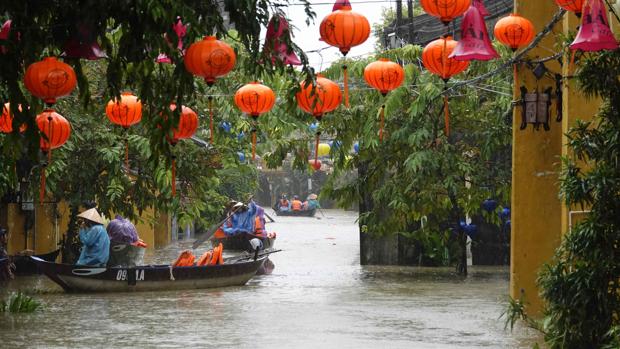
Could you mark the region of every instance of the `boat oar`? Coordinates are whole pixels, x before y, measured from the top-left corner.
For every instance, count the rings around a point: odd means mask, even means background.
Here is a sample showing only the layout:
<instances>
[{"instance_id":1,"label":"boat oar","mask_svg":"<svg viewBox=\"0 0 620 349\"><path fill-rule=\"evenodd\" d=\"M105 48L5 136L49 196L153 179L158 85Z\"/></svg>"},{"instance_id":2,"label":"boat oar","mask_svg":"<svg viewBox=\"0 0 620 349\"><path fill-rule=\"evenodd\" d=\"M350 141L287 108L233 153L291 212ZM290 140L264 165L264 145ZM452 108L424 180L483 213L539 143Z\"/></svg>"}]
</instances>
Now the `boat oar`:
<instances>
[{"instance_id":1,"label":"boat oar","mask_svg":"<svg viewBox=\"0 0 620 349\"><path fill-rule=\"evenodd\" d=\"M275 220L269 215L265 212L262 213L272 222L275 222Z\"/></svg>"},{"instance_id":2,"label":"boat oar","mask_svg":"<svg viewBox=\"0 0 620 349\"><path fill-rule=\"evenodd\" d=\"M210 239L220 226L234 214L241 206L240 206L229 212L223 220L218 223L214 225L205 233L201 236L197 238L195 242L193 243L192 248L195 249L207 240Z\"/></svg>"},{"instance_id":3,"label":"boat oar","mask_svg":"<svg viewBox=\"0 0 620 349\"><path fill-rule=\"evenodd\" d=\"M233 262L238 262L243 260L254 259L255 255L256 254L252 253L244 252L244 254L240 256L228 258L227 257L226 262L230 263ZM262 257L274 253L282 251L281 249L276 249L278 250L262 250L264 251L258 253L257 257Z\"/></svg>"}]
</instances>

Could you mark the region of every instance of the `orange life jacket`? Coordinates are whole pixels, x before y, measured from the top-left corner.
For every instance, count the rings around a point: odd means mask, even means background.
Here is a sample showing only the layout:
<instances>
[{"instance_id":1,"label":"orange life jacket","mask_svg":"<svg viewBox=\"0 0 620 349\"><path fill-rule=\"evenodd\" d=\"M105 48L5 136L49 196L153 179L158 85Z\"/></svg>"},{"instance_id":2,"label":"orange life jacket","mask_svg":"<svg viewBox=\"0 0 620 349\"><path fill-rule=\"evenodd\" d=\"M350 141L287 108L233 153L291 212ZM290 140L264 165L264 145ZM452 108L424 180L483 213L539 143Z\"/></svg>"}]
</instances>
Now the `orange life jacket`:
<instances>
[{"instance_id":1,"label":"orange life jacket","mask_svg":"<svg viewBox=\"0 0 620 349\"><path fill-rule=\"evenodd\" d=\"M196 265L199 266L203 266L208 265L211 261L213 252L214 251L210 250L206 252L201 256Z\"/></svg>"},{"instance_id":2,"label":"orange life jacket","mask_svg":"<svg viewBox=\"0 0 620 349\"><path fill-rule=\"evenodd\" d=\"M296 211L300 211L302 208L302 202L298 200L293 200L291 204L291 206L292 210Z\"/></svg>"},{"instance_id":3,"label":"orange life jacket","mask_svg":"<svg viewBox=\"0 0 620 349\"><path fill-rule=\"evenodd\" d=\"M208 265L214 265L223 264L223 246L221 242L218 246L213 249L213 252L211 260Z\"/></svg>"},{"instance_id":4,"label":"orange life jacket","mask_svg":"<svg viewBox=\"0 0 620 349\"><path fill-rule=\"evenodd\" d=\"M191 266L193 266L195 258L194 254L189 250L184 250L173 264L174 267Z\"/></svg>"},{"instance_id":5,"label":"orange life jacket","mask_svg":"<svg viewBox=\"0 0 620 349\"><path fill-rule=\"evenodd\" d=\"M262 219L257 215L255 218L255 233L256 235L260 235L264 233L264 227L262 221Z\"/></svg>"}]
</instances>

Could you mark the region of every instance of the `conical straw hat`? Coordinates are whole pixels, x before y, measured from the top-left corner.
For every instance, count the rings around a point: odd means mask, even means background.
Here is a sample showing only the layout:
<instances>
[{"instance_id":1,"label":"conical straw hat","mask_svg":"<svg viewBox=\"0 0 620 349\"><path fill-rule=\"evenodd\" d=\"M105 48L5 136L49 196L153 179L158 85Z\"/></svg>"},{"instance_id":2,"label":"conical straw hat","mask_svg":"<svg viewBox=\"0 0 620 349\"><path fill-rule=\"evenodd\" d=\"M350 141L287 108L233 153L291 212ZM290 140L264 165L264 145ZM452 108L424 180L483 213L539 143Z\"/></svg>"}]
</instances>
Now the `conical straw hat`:
<instances>
[{"instance_id":1,"label":"conical straw hat","mask_svg":"<svg viewBox=\"0 0 620 349\"><path fill-rule=\"evenodd\" d=\"M103 219L96 209L97 208L91 208L79 214L78 217L80 217L99 224L104 224L104 220Z\"/></svg>"},{"instance_id":2,"label":"conical straw hat","mask_svg":"<svg viewBox=\"0 0 620 349\"><path fill-rule=\"evenodd\" d=\"M313 200L315 200L319 197L315 194L310 194L308 197L308 199Z\"/></svg>"}]
</instances>

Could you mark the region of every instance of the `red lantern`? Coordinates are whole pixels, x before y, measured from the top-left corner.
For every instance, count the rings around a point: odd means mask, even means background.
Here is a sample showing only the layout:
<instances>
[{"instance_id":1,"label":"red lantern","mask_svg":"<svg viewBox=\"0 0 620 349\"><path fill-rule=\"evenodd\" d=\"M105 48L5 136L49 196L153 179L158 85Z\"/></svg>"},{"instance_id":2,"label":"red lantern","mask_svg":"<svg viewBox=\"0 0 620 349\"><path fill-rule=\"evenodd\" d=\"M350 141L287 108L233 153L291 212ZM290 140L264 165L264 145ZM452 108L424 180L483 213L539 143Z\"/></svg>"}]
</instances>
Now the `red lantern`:
<instances>
[{"instance_id":1,"label":"red lantern","mask_svg":"<svg viewBox=\"0 0 620 349\"><path fill-rule=\"evenodd\" d=\"M177 48L179 51L183 51L183 43L182 38L186 35L187 31L187 26L182 23L181 17L177 17L177 22L171 27L177 36ZM160 53L156 59L156 63L164 63L171 64L172 60L164 53ZM173 45L172 44L166 33L164 35L165 39L169 45Z\"/></svg>"},{"instance_id":2,"label":"red lantern","mask_svg":"<svg viewBox=\"0 0 620 349\"><path fill-rule=\"evenodd\" d=\"M298 56L289 48L284 39L290 37L290 30L288 21L282 16L276 15L271 18L267 27L264 49L265 53L271 56L272 63L279 61L286 65L301 65L301 62Z\"/></svg>"},{"instance_id":3,"label":"red lantern","mask_svg":"<svg viewBox=\"0 0 620 349\"><path fill-rule=\"evenodd\" d=\"M562 8L568 11L574 12L575 13L577 17L581 17L582 10L586 1L587 0L555 0L556 3Z\"/></svg>"},{"instance_id":4,"label":"red lantern","mask_svg":"<svg viewBox=\"0 0 620 349\"><path fill-rule=\"evenodd\" d=\"M509 46L514 53L519 48L528 45L533 40L534 34L534 27L531 21L517 14L510 14L510 15L499 20L496 24L494 30L494 34L498 41L505 45ZM515 85L519 85L518 74L518 67L516 63L513 66L513 78Z\"/></svg>"},{"instance_id":5,"label":"red lantern","mask_svg":"<svg viewBox=\"0 0 620 349\"><path fill-rule=\"evenodd\" d=\"M11 25L12 21L10 20L6 20L0 29L0 40L8 40L11 28ZM5 54L7 52L7 48L2 45L0 45L0 52L1 54Z\"/></svg>"},{"instance_id":6,"label":"red lantern","mask_svg":"<svg viewBox=\"0 0 620 349\"><path fill-rule=\"evenodd\" d=\"M296 99L299 107L304 111L311 114L319 121L322 119L323 115L336 109L341 102L342 98L342 95L337 84L332 81L321 76L321 74L317 74L316 83L315 85L309 84L302 82L300 91L296 93ZM321 132L317 130L316 134L315 155L315 161L318 157L318 148Z\"/></svg>"},{"instance_id":7,"label":"red lantern","mask_svg":"<svg viewBox=\"0 0 620 349\"><path fill-rule=\"evenodd\" d=\"M345 57L352 47L359 45L365 42L369 36L370 32L370 26L368 20L362 15L352 11L350 5L342 5L339 10L334 11L324 18L320 25L320 33L321 39L331 46L338 47L340 51ZM345 106L349 107L348 88L348 79L347 66L343 64L344 84L344 94Z\"/></svg>"},{"instance_id":8,"label":"red lantern","mask_svg":"<svg viewBox=\"0 0 620 349\"><path fill-rule=\"evenodd\" d=\"M173 136L168 141L174 146L181 139L191 138L195 133L198 127L198 116L190 107L182 106L178 125L173 130ZM176 196L176 157L173 153L171 162L172 170L172 196ZM169 110L173 111L177 109L176 104L172 103Z\"/></svg>"},{"instance_id":9,"label":"red lantern","mask_svg":"<svg viewBox=\"0 0 620 349\"><path fill-rule=\"evenodd\" d=\"M476 7L479 11L482 16L485 17L489 15L489 13L484 4L483 0L473 0L473 1L472 5Z\"/></svg>"},{"instance_id":10,"label":"red lantern","mask_svg":"<svg viewBox=\"0 0 620 349\"><path fill-rule=\"evenodd\" d=\"M76 26L75 31L70 39L63 45L64 52L61 56L74 58L78 58L90 60L96 60L108 57L106 54L101 48L92 33L92 29L88 24L81 23Z\"/></svg>"},{"instance_id":11,"label":"red lantern","mask_svg":"<svg viewBox=\"0 0 620 349\"><path fill-rule=\"evenodd\" d=\"M252 117L254 124L252 131L252 160L255 161L256 149L256 125L258 116L271 110L275 103L276 98L274 92L268 87L257 82L253 82L243 86L235 93L234 100L238 108L243 112L248 114Z\"/></svg>"},{"instance_id":12,"label":"red lantern","mask_svg":"<svg viewBox=\"0 0 620 349\"><path fill-rule=\"evenodd\" d=\"M346 6L351 7L351 4L349 0L337 0L334 4L332 8L332 12L335 11L339 10Z\"/></svg>"},{"instance_id":13,"label":"red lantern","mask_svg":"<svg viewBox=\"0 0 620 349\"><path fill-rule=\"evenodd\" d=\"M399 64L392 62L384 58L382 58L377 61L371 63L366 66L364 72L364 79L369 85L378 90L385 97L389 91L393 90L400 86L403 83L405 75L404 70ZM385 104L382 104L380 111L380 123L379 138L381 142L383 138L383 129L385 109Z\"/></svg>"},{"instance_id":14,"label":"red lantern","mask_svg":"<svg viewBox=\"0 0 620 349\"><path fill-rule=\"evenodd\" d=\"M28 67L24 76L24 83L27 89L35 96L44 100L45 104L54 104L57 98L67 95L73 91L77 83L75 72L70 66L57 60L53 57L47 57L41 61L32 64Z\"/></svg>"},{"instance_id":15,"label":"red lantern","mask_svg":"<svg viewBox=\"0 0 620 349\"><path fill-rule=\"evenodd\" d=\"M489 37L484 19L478 8L472 5L464 15L461 27L462 38L458 43L455 49L449 57L461 61L479 60L484 61L500 57L494 49Z\"/></svg>"},{"instance_id":16,"label":"red lantern","mask_svg":"<svg viewBox=\"0 0 620 349\"><path fill-rule=\"evenodd\" d=\"M106 114L111 122L121 126L127 130L130 126L140 122L142 114L142 104L138 98L129 92L122 92L120 102L116 99L109 101L106 107ZM126 167L129 168L128 149L128 139L125 140L126 145L125 158Z\"/></svg>"},{"instance_id":17,"label":"red lantern","mask_svg":"<svg viewBox=\"0 0 620 349\"><path fill-rule=\"evenodd\" d=\"M315 171L319 171L321 169L322 165L321 161L317 159L312 160L314 161L310 160L309 162L311 166Z\"/></svg>"},{"instance_id":18,"label":"red lantern","mask_svg":"<svg viewBox=\"0 0 620 349\"><path fill-rule=\"evenodd\" d=\"M441 38L430 43L424 48L422 55L423 64L430 72L441 77L444 81L444 112L445 130L446 136L449 136L449 112L448 97L446 93L447 87L447 81L453 76L467 69L469 62L467 61L458 61L453 58L449 58L458 43L449 36L445 38Z\"/></svg>"},{"instance_id":19,"label":"red lantern","mask_svg":"<svg viewBox=\"0 0 620 349\"><path fill-rule=\"evenodd\" d=\"M571 50L580 50L590 52L605 50L614 50L618 48L618 44L609 26L606 7L601 0L588 0L583 7L583 13L586 15L582 17L582 22L575 40L570 45Z\"/></svg>"},{"instance_id":20,"label":"red lantern","mask_svg":"<svg viewBox=\"0 0 620 349\"><path fill-rule=\"evenodd\" d=\"M12 124L13 120L13 116L10 110L10 103L5 103L3 107L2 113L0 117L0 132L5 133L11 133L13 130ZM27 128L27 124L24 123L20 126L19 131L24 132ZM18 105L18 109L21 113L22 110L21 105Z\"/></svg>"},{"instance_id":21,"label":"red lantern","mask_svg":"<svg viewBox=\"0 0 620 349\"><path fill-rule=\"evenodd\" d=\"M48 155L48 163L51 162L51 156L52 150L64 145L70 136L71 132L71 128L69 122L61 115L50 109L46 109L36 117L36 123L43 136L40 139L40 149ZM45 193L45 165L42 169L41 177L40 202L43 202Z\"/></svg>"},{"instance_id":22,"label":"red lantern","mask_svg":"<svg viewBox=\"0 0 620 349\"><path fill-rule=\"evenodd\" d=\"M232 48L228 45L212 36L206 36L204 39L191 45L188 49L184 57L185 68L194 75L203 77L209 86L213 85L216 79L224 76L233 69L236 61L236 56Z\"/></svg>"},{"instance_id":23,"label":"red lantern","mask_svg":"<svg viewBox=\"0 0 620 349\"><path fill-rule=\"evenodd\" d=\"M446 25L456 18L463 14L469 8L471 4L471 0L421 0L421 4L425 12L431 16L438 17L443 24Z\"/></svg>"}]
</instances>

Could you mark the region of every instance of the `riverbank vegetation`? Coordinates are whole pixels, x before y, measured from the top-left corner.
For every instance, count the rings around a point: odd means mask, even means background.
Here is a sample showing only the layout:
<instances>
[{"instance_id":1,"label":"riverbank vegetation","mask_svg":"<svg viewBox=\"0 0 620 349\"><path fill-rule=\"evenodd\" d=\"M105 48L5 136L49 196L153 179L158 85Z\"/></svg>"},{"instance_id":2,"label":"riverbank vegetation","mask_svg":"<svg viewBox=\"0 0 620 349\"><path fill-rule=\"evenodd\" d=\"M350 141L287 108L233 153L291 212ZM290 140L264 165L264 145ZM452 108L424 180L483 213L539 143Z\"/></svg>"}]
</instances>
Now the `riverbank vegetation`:
<instances>
[{"instance_id":1,"label":"riverbank vegetation","mask_svg":"<svg viewBox=\"0 0 620 349\"><path fill-rule=\"evenodd\" d=\"M35 299L31 297L20 292L12 292L5 301L5 299L0 300L0 313L30 313L35 311L41 308L41 303Z\"/></svg>"}]
</instances>

